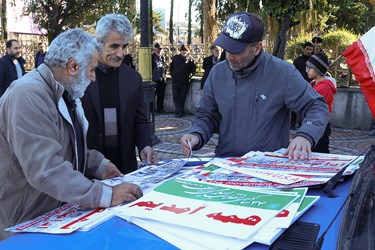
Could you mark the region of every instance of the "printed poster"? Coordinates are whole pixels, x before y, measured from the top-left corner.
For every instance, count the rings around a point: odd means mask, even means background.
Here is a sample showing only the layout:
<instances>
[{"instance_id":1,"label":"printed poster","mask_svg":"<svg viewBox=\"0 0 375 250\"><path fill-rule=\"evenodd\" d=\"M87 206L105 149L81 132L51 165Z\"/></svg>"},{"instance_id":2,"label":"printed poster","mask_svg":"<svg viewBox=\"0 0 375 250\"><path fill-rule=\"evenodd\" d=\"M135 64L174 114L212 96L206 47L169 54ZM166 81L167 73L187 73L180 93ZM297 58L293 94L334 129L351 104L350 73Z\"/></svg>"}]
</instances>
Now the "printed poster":
<instances>
[{"instance_id":1,"label":"printed poster","mask_svg":"<svg viewBox=\"0 0 375 250\"><path fill-rule=\"evenodd\" d=\"M344 167L351 163L354 158L348 159L340 159L342 158L328 160L327 158L313 158L309 160L295 160L276 154L265 154L262 156L258 155L250 158L229 158L226 160L230 162L223 161L220 167L224 167L233 171L252 174L250 173L255 170L271 171L274 173L287 174L296 176L301 175L312 175L333 176L338 172Z\"/></svg>"},{"instance_id":2,"label":"printed poster","mask_svg":"<svg viewBox=\"0 0 375 250\"><path fill-rule=\"evenodd\" d=\"M344 167L349 163L351 164L346 168L346 169L343 174L344 175L350 175L354 173L359 167L360 163L364 160L364 156L355 156L335 154L319 153L313 152L312 155L312 159L310 160L302 160L305 162L311 161L311 165L316 166L314 167L319 166L320 163L324 166L326 162L330 167L340 166L340 170ZM288 158L282 155L285 150L287 149L281 149L274 152L266 152L262 154L266 156L279 157L287 159ZM339 164L341 161L341 165ZM347 164L344 163L346 162Z\"/></svg>"},{"instance_id":3,"label":"printed poster","mask_svg":"<svg viewBox=\"0 0 375 250\"><path fill-rule=\"evenodd\" d=\"M267 224L256 233L252 239L256 242L267 245L271 245L287 228L272 228L272 222L274 221L271 221ZM305 196L298 210L293 219L292 223L296 221L299 218L313 205L318 201L320 197L318 196Z\"/></svg>"},{"instance_id":4,"label":"printed poster","mask_svg":"<svg viewBox=\"0 0 375 250\"><path fill-rule=\"evenodd\" d=\"M177 159L168 162L161 165L149 165L141 168L122 177L116 177L111 179L103 180L101 181L109 186L113 186L118 185L124 182L126 182L139 185L143 192L146 193L156 186L161 182L177 174L181 170L185 170L182 172L186 172L186 169L181 168L186 164L187 160Z\"/></svg>"},{"instance_id":5,"label":"printed poster","mask_svg":"<svg viewBox=\"0 0 375 250\"><path fill-rule=\"evenodd\" d=\"M174 225L158 221L147 219L133 218L129 219L125 214L119 212L118 216L135 224L154 234L159 237L175 246L180 249L208 250L227 249L227 250L232 249L242 249L255 242L251 239L244 240L231 237L222 236L212 233L177 225Z\"/></svg>"},{"instance_id":6,"label":"printed poster","mask_svg":"<svg viewBox=\"0 0 375 250\"><path fill-rule=\"evenodd\" d=\"M72 204L67 204L29 221L6 229L7 231L16 232L32 232L55 233L70 233L76 230L83 231L88 231L94 227L114 216L115 210L111 208L86 209L78 205ZM140 185L144 192L150 190L165 178L169 178L177 174L182 176L189 168L184 169L184 171L180 171L187 161L188 160L173 160L171 161L159 166L148 166L131 173L123 177L118 177L111 179L101 181L110 186L121 184L123 182L128 182Z\"/></svg>"},{"instance_id":7,"label":"printed poster","mask_svg":"<svg viewBox=\"0 0 375 250\"><path fill-rule=\"evenodd\" d=\"M220 167L235 171L242 173L271 182L280 184L287 185L299 182L307 179L306 175L302 176L295 175L291 173L285 172L281 172L270 169L259 168L255 163L250 166L243 166L246 158L229 158L227 159L213 159L210 163Z\"/></svg>"},{"instance_id":8,"label":"printed poster","mask_svg":"<svg viewBox=\"0 0 375 250\"><path fill-rule=\"evenodd\" d=\"M40 233L63 234L70 233L82 227L98 220L104 217L108 218L114 215L115 210L108 208L86 209L78 205L73 204L69 203L53 210L47 213L36 218L9 228L5 229L6 231L15 232L36 232Z\"/></svg>"},{"instance_id":9,"label":"printed poster","mask_svg":"<svg viewBox=\"0 0 375 250\"><path fill-rule=\"evenodd\" d=\"M268 223L262 228L267 228L271 229L276 228L287 228L291 225L296 214L307 192L308 188L296 188L283 192L291 192L295 193L296 191L299 196L294 202L280 212L272 221L272 223Z\"/></svg>"},{"instance_id":10,"label":"printed poster","mask_svg":"<svg viewBox=\"0 0 375 250\"><path fill-rule=\"evenodd\" d=\"M220 235L243 239L248 239L266 223L273 218L296 199L298 195L284 192L280 193L242 190L189 181L180 179L173 179L162 184L139 199L127 205L117 208L121 212L129 216L160 221L213 233Z\"/></svg>"},{"instance_id":11,"label":"printed poster","mask_svg":"<svg viewBox=\"0 0 375 250\"><path fill-rule=\"evenodd\" d=\"M266 245L270 245L287 229L265 229L261 228L252 239L243 240L230 237L222 236L207 232L203 232L199 230L184 227L153 220L136 218L131 219L124 214L120 213L116 216L118 216L135 224L154 234L181 249L209 250L224 249L243 249L250 245L255 241ZM314 204L320 198L317 196L305 196L294 218L293 222L296 220ZM274 220L272 220L267 224L272 224Z\"/></svg>"},{"instance_id":12,"label":"printed poster","mask_svg":"<svg viewBox=\"0 0 375 250\"><path fill-rule=\"evenodd\" d=\"M271 182L242 173L222 168L210 162L206 164L198 167L192 173L188 174L184 177L192 181L196 181L205 182L218 185L229 186L236 188L261 188L286 189L298 187L303 187L307 186L318 185L326 183L331 177L318 176L306 175L306 179L302 181L295 183L287 185L280 184L275 182Z\"/></svg>"}]
</instances>

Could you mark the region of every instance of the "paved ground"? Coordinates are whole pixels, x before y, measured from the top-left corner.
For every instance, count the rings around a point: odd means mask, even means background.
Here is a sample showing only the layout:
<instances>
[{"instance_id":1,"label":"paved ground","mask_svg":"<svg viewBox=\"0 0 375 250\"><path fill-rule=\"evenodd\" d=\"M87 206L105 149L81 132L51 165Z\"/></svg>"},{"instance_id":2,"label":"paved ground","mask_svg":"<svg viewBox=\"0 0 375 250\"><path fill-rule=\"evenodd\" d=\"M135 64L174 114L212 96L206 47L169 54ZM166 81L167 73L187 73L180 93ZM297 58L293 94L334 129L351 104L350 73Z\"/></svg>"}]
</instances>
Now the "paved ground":
<instances>
[{"instance_id":1,"label":"paved ground","mask_svg":"<svg viewBox=\"0 0 375 250\"><path fill-rule=\"evenodd\" d=\"M181 137L190 127L193 116L188 116L181 118L176 118L171 114L167 114L165 115L158 115L155 119L155 134L161 142L153 147L158 153L159 160L162 160L185 157L182 153L179 141ZM351 155L357 155L361 153L371 145L375 144L375 136L371 136L367 135L368 131L362 130L337 128L333 127L330 138L331 142L330 147L331 153ZM217 142L217 135L214 135L209 142L201 150L194 152L194 156L198 157L209 156L214 156L214 149ZM291 136L294 136L295 131L291 131Z\"/></svg>"}]
</instances>

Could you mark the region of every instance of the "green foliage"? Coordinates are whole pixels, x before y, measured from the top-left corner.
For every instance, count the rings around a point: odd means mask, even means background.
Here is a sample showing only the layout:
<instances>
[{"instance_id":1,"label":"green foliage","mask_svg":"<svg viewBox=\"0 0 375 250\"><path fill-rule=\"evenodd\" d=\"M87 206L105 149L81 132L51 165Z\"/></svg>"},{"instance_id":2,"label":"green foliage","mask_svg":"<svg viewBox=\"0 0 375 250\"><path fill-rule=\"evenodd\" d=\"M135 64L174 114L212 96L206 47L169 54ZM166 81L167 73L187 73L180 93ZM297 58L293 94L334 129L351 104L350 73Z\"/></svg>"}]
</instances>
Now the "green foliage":
<instances>
[{"instance_id":1,"label":"green foliage","mask_svg":"<svg viewBox=\"0 0 375 250\"><path fill-rule=\"evenodd\" d=\"M375 25L375 4L373 0L351 1L353 0L330 0L331 8L327 10L332 14L329 23L331 27L344 28L352 31L358 34L362 34L366 32Z\"/></svg>"},{"instance_id":2,"label":"green foliage","mask_svg":"<svg viewBox=\"0 0 375 250\"><path fill-rule=\"evenodd\" d=\"M329 58L336 58L349 46L357 40L358 40L358 36L351 32L351 31L343 29L339 29L334 31L333 31L323 35L323 42L322 46L325 50Z\"/></svg>"},{"instance_id":3,"label":"green foliage","mask_svg":"<svg viewBox=\"0 0 375 250\"><path fill-rule=\"evenodd\" d=\"M348 30L340 29L323 35L323 46L322 46L325 50L328 56L331 60L332 66L330 70L333 77L338 81L336 86L343 87L349 87L352 81L350 72L347 72L346 59L343 57L340 58L341 53L348 47L356 41L358 40L358 36Z\"/></svg>"},{"instance_id":4,"label":"green foliage","mask_svg":"<svg viewBox=\"0 0 375 250\"><path fill-rule=\"evenodd\" d=\"M263 3L264 11L267 14L279 20L283 19L286 15L290 15L291 19L291 20L295 19L296 14L301 11L305 11L305 10L309 9L310 4L310 0L299 0L279 1L263 0L262 3Z\"/></svg>"},{"instance_id":5,"label":"green foliage","mask_svg":"<svg viewBox=\"0 0 375 250\"><path fill-rule=\"evenodd\" d=\"M237 8L236 1L228 0L219 0L217 5L218 13L218 18L220 22L224 22L227 18L230 15L236 12L237 10Z\"/></svg>"},{"instance_id":6,"label":"green foliage","mask_svg":"<svg viewBox=\"0 0 375 250\"><path fill-rule=\"evenodd\" d=\"M311 33L304 33L293 39L287 42L286 53L286 60L294 60L298 55L302 54L303 44L308 41L312 42L311 41L313 36Z\"/></svg>"},{"instance_id":7,"label":"green foliage","mask_svg":"<svg viewBox=\"0 0 375 250\"><path fill-rule=\"evenodd\" d=\"M322 47L329 58L334 59L338 57L345 49L358 39L358 36L350 31L343 29L337 29L339 30L332 31L322 36L323 42ZM288 41L286 50L287 58L292 60L302 53L302 50L304 42L309 41L311 42L313 35L312 33L304 33L297 37Z\"/></svg>"},{"instance_id":8,"label":"green foliage","mask_svg":"<svg viewBox=\"0 0 375 250\"><path fill-rule=\"evenodd\" d=\"M165 33L164 32L164 31L161 26L161 22L163 19L163 18L160 12L153 11L152 16L152 20L153 18L152 22L154 27L157 32Z\"/></svg>"},{"instance_id":9,"label":"green foliage","mask_svg":"<svg viewBox=\"0 0 375 250\"><path fill-rule=\"evenodd\" d=\"M347 71L346 60L342 57L340 58L341 53L348 47L353 43L358 40L358 36L348 30L342 29L338 29L325 34L322 37L323 40L322 47L330 60L332 64L332 66L329 71L331 74L337 81L338 86L343 87L349 87L351 79L351 75ZM303 43L307 41L311 41L314 34L310 33L305 33L287 42L286 50L288 61L295 59L298 55L302 54Z\"/></svg>"},{"instance_id":10,"label":"green foliage","mask_svg":"<svg viewBox=\"0 0 375 250\"><path fill-rule=\"evenodd\" d=\"M93 24L103 16L108 13L123 13L128 16L131 21L134 21L135 15L135 0L126 1L110 0L106 1L94 0L57 0L53 1L45 0L25 0L24 14L28 15L31 14L36 24L38 24L40 28L47 30L47 36L49 41L51 41L61 32L70 27L88 27Z\"/></svg>"},{"instance_id":11,"label":"green foliage","mask_svg":"<svg viewBox=\"0 0 375 250\"><path fill-rule=\"evenodd\" d=\"M258 13L260 12L260 4L259 6L260 1L258 0L217 0L218 18L221 21L225 21L228 16L236 12L244 11Z\"/></svg>"}]
</instances>

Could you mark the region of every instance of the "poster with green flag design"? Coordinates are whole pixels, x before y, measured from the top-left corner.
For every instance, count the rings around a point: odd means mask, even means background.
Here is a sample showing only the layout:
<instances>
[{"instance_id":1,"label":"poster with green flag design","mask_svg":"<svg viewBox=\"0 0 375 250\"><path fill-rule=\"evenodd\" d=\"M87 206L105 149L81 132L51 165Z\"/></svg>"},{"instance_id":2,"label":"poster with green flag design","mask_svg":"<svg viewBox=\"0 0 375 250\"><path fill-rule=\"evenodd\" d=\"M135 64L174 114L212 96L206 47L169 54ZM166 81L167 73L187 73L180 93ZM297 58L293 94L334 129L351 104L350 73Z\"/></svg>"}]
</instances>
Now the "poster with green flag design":
<instances>
[{"instance_id":1,"label":"poster with green flag design","mask_svg":"<svg viewBox=\"0 0 375 250\"><path fill-rule=\"evenodd\" d=\"M220 235L242 239L248 239L253 235L266 223L275 217L286 207L300 196L295 193L278 192L272 191L248 190L244 190L179 179L172 179L159 186L141 198L127 205L117 208L123 213L130 217L149 219L200 230Z\"/></svg>"}]
</instances>

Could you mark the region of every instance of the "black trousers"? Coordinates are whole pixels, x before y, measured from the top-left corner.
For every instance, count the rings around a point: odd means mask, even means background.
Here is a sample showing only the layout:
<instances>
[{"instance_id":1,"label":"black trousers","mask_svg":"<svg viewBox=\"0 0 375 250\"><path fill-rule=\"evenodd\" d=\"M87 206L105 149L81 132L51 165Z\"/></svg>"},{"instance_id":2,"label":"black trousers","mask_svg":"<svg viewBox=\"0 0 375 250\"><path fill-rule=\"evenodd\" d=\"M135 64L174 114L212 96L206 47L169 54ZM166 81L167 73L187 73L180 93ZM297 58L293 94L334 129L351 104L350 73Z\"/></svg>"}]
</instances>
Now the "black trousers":
<instances>
[{"instance_id":1,"label":"black trousers","mask_svg":"<svg viewBox=\"0 0 375 250\"><path fill-rule=\"evenodd\" d=\"M156 103L156 107L157 113L160 113L164 111L164 100L165 96L166 82L164 81L159 81L161 82L156 82L156 98L157 102Z\"/></svg>"},{"instance_id":2,"label":"black trousers","mask_svg":"<svg viewBox=\"0 0 375 250\"><path fill-rule=\"evenodd\" d=\"M328 123L325 130L323 135L318 142L315 147L314 147L312 151L315 152L326 153L330 153L329 148L329 137L331 133L331 127L330 123Z\"/></svg>"},{"instance_id":3,"label":"black trousers","mask_svg":"<svg viewBox=\"0 0 375 250\"><path fill-rule=\"evenodd\" d=\"M172 88L173 100L175 107L175 114L178 115L184 115L184 106L186 98L189 88L189 83L172 83Z\"/></svg>"}]
</instances>

